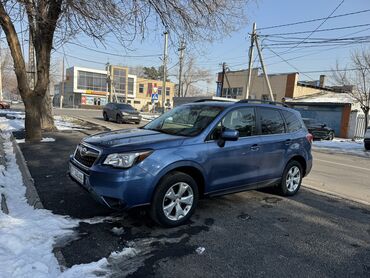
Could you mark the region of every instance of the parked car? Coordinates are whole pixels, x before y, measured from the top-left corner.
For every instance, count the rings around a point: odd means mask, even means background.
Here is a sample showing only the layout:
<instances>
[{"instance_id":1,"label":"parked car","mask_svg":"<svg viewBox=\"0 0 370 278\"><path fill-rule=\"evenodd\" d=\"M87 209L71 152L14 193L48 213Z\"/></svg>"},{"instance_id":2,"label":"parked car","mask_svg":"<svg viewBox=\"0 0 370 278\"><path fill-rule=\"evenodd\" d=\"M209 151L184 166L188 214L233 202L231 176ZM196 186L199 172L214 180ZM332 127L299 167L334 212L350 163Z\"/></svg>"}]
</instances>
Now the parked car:
<instances>
[{"instance_id":1,"label":"parked car","mask_svg":"<svg viewBox=\"0 0 370 278\"><path fill-rule=\"evenodd\" d=\"M113 120L120 124L124 122L135 122L136 124L140 124L141 118L141 116L139 112L129 104L121 103L109 103L104 106L103 111L103 117L105 121Z\"/></svg>"},{"instance_id":2,"label":"parked car","mask_svg":"<svg viewBox=\"0 0 370 278\"><path fill-rule=\"evenodd\" d=\"M0 101L0 109L10 109L10 104L9 103L4 101Z\"/></svg>"},{"instance_id":3,"label":"parked car","mask_svg":"<svg viewBox=\"0 0 370 278\"><path fill-rule=\"evenodd\" d=\"M370 126L369 126L366 131L364 138L364 146L366 150L370 150Z\"/></svg>"},{"instance_id":4,"label":"parked car","mask_svg":"<svg viewBox=\"0 0 370 278\"><path fill-rule=\"evenodd\" d=\"M324 123L319 122L314 119L307 118L303 118L303 120L308 130L313 136L314 139L325 140L333 140L335 136L335 133L333 129L329 127Z\"/></svg>"},{"instance_id":5,"label":"parked car","mask_svg":"<svg viewBox=\"0 0 370 278\"><path fill-rule=\"evenodd\" d=\"M290 196L296 194L300 187L303 177L310 172L312 165L311 145L313 136L308 132L299 113L292 109L275 105L239 101L239 103L210 101L186 104L175 108L140 128L119 130L97 134L84 138L71 156L69 166L71 178L84 187L100 202L111 208L130 208L148 204L151 217L158 223L165 226L176 226L185 223L193 213L200 197L218 195L271 186L276 186L283 195Z\"/></svg>"}]
</instances>

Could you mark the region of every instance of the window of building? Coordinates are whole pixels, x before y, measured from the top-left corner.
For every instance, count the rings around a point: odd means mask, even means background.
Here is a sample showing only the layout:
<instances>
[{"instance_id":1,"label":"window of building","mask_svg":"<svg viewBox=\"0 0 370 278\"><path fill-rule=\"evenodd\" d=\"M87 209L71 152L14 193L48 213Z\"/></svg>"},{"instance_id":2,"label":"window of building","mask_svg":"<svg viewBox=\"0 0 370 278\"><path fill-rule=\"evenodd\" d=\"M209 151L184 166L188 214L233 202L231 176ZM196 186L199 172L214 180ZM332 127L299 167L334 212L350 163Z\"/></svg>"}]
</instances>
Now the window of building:
<instances>
[{"instance_id":1,"label":"window of building","mask_svg":"<svg viewBox=\"0 0 370 278\"><path fill-rule=\"evenodd\" d=\"M287 127L288 132L294 132L299 130L302 128L302 124L300 119L293 113L288 111L282 111L283 116L285 119Z\"/></svg>"},{"instance_id":2,"label":"window of building","mask_svg":"<svg viewBox=\"0 0 370 278\"><path fill-rule=\"evenodd\" d=\"M166 96L169 96L170 94L170 88L168 87L166 87Z\"/></svg>"},{"instance_id":3,"label":"window of building","mask_svg":"<svg viewBox=\"0 0 370 278\"><path fill-rule=\"evenodd\" d=\"M141 102L136 100L134 100L134 104L141 104Z\"/></svg>"},{"instance_id":4,"label":"window of building","mask_svg":"<svg viewBox=\"0 0 370 278\"><path fill-rule=\"evenodd\" d=\"M243 89L242 87L238 87L234 88L224 88L223 90L222 97L231 98L235 98L233 99L237 98L237 97L242 95Z\"/></svg>"},{"instance_id":5,"label":"window of building","mask_svg":"<svg viewBox=\"0 0 370 278\"><path fill-rule=\"evenodd\" d=\"M131 100L127 100L127 103L131 104Z\"/></svg>"},{"instance_id":6,"label":"window of building","mask_svg":"<svg viewBox=\"0 0 370 278\"><path fill-rule=\"evenodd\" d=\"M277 109L263 108L259 108L260 118L261 128L262 134L277 134L284 133L285 129L284 122L280 113Z\"/></svg>"},{"instance_id":7,"label":"window of building","mask_svg":"<svg viewBox=\"0 0 370 278\"><path fill-rule=\"evenodd\" d=\"M144 84L139 84L139 93L144 93Z\"/></svg>"},{"instance_id":8,"label":"window of building","mask_svg":"<svg viewBox=\"0 0 370 278\"><path fill-rule=\"evenodd\" d=\"M133 95L134 93L134 84L135 86L134 82L134 78L128 77L128 94L129 94Z\"/></svg>"},{"instance_id":9,"label":"window of building","mask_svg":"<svg viewBox=\"0 0 370 278\"><path fill-rule=\"evenodd\" d=\"M262 95L261 99L264 100L270 100L270 95L268 94L262 94ZM277 101L277 95L275 94L273 94L274 100Z\"/></svg>"},{"instance_id":10,"label":"window of building","mask_svg":"<svg viewBox=\"0 0 370 278\"><path fill-rule=\"evenodd\" d=\"M104 92L107 91L106 75L104 74L92 72L82 71L77 71L77 89L82 90L88 90Z\"/></svg>"},{"instance_id":11,"label":"window of building","mask_svg":"<svg viewBox=\"0 0 370 278\"><path fill-rule=\"evenodd\" d=\"M113 68L112 85L114 88L116 93L121 94L125 94L126 92L126 73L127 73L125 69L117 68Z\"/></svg>"},{"instance_id":12,"label":"window of building","mask_svg":"<svg viewBox=\"0 0 370 278\"><path fill-rule=\"evenodd\" d=\"M158 87L157 93L159 94L157 95L161 95L162 93L162 87Z\"/></svg>"}]
</instances>

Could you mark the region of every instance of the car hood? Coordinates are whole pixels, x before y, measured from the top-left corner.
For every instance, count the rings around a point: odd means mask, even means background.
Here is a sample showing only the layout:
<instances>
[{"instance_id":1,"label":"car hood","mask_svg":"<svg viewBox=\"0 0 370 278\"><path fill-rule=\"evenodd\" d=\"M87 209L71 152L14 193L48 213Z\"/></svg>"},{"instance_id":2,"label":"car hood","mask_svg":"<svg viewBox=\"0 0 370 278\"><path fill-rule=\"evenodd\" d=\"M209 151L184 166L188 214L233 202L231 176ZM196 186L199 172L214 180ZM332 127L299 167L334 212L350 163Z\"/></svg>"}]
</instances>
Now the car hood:
<instances>
[{"instance_id":1,"label":"car hood","mask_svg":"<svg viewBox=\"0 0 370 278\"><path fill-rule=\"evenodd\" d=\"M123 148L124 150L142 148L150 148L154 149L159 148L163 145L167 147L175 147L181 145L183 141L186 137L166 134L151 130L143 129L136 129L126 129L107 132L101 133L87 137L82 141L84 142L98 147L107 148Z\"/></svg>"}]
</instances>

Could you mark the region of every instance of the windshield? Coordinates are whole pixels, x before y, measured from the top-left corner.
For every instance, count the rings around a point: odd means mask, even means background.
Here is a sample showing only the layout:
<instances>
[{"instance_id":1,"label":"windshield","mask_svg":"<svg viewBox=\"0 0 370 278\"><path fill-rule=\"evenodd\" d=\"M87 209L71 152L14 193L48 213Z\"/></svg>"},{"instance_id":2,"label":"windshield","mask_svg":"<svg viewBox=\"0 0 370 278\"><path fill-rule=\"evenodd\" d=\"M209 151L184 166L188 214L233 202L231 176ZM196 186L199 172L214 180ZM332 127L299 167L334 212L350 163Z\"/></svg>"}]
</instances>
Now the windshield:
<instances>
[{"instance_id":1,"label":"windshield","mask_svg":"<svg viewBox=\"0 0 370 278\"><path fill-rule=\"evenodd\" d=\"M118 109L133 110L135 109L130 105L128 104L116 104L116 106Z\"/></svg>"},{"instance_id":2,"label":"windshield","mask_svg":"<svg viewBox=\"0 0 370 278\"><path fill-rule=\"evenodd\" d=\"M145 129L153 130L169 134L187 136L195 136L201 133L215 118L225 107L219 106L193 105L183 105L185 106L180 106L162 115L156 119L144 126L144 130Z\"/></svg>"}]
</instances>

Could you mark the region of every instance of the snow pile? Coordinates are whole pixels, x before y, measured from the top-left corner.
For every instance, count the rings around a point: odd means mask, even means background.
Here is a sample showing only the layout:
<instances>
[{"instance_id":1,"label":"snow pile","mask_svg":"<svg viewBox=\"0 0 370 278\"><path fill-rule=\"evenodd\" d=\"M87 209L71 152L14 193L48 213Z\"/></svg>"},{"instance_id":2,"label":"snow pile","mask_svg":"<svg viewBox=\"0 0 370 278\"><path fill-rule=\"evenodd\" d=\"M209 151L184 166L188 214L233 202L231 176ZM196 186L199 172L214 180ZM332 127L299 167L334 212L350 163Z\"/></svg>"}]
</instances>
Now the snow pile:
<instances>
[{"instance_id":1,"label":"snow pile","mask_svg":"<svg viewBox=\"0 0 370 278\"><path fill-rule=\"evenodd\" d=\"M352 154L370 157L370 152L366 152L365 148L364 150L364 145L362 140L352 141L354 140L349 139L345 139L335 138L334 140L330 141L326 140L320 141L314 141L313 144L314 149L318 150L322 149L323 150L328 150L333 151L339 153Z\"/></svg>"},{"instance_id":2,"label":"snow pile","mask_svg":"<svg viewBox=\"0 0 370 278\"><path fill-rule=\"evenodd\" d=\"M24 129L24 113L13 111L10 113L0 114L0 131L15 131ZM87 129L87 128L79 124L77 124L75 119L70 117L54 116L54 122L57 129L61 131L64 130L82 130Z\"/></svg>"},{"instance_id":3,"label":"snow pile","mask_svg":"<svg viewBox=\"0 0 370 278\"><path fill-rule=\"evenodd\" d=\"M120 236L124 234L125 232L124 228L120 227L121 228L117 227L113 227L111 231L112 231L112 233L118 236Z\"/></svg>"},{"instance_id":4,"label":"snow pile","mask_svg":"<svg viewBox=\"0 0 370 278\"><path fill-rule=\"evenodd\" d=\"M56 237L65 236L72 234L72 228L78 225L78 221L62 216L54 215L50 211L42 209L35 209L28 204L25 197L26 188L23 184L22 177L13 152L13 147L9 134L2 134L5 140L4 147L6 158L6 168L2 170L2 177L0 180L0 193L5 195L9 211L9 216L0 210L0 267L2 277L57 277L60 273L58 262L52 252Z\"/></svg>"},{"instance_id":5,"label":"snow pile","mask_svg":"<svg viewBox=\"0 0 370 278\"><path fill-rule=\"evenodd\" d=\"M205 248L203 247L199 247L196 249L196 253L200 255L201 255L205 252Z\"/></svg>"}]
</instances>

